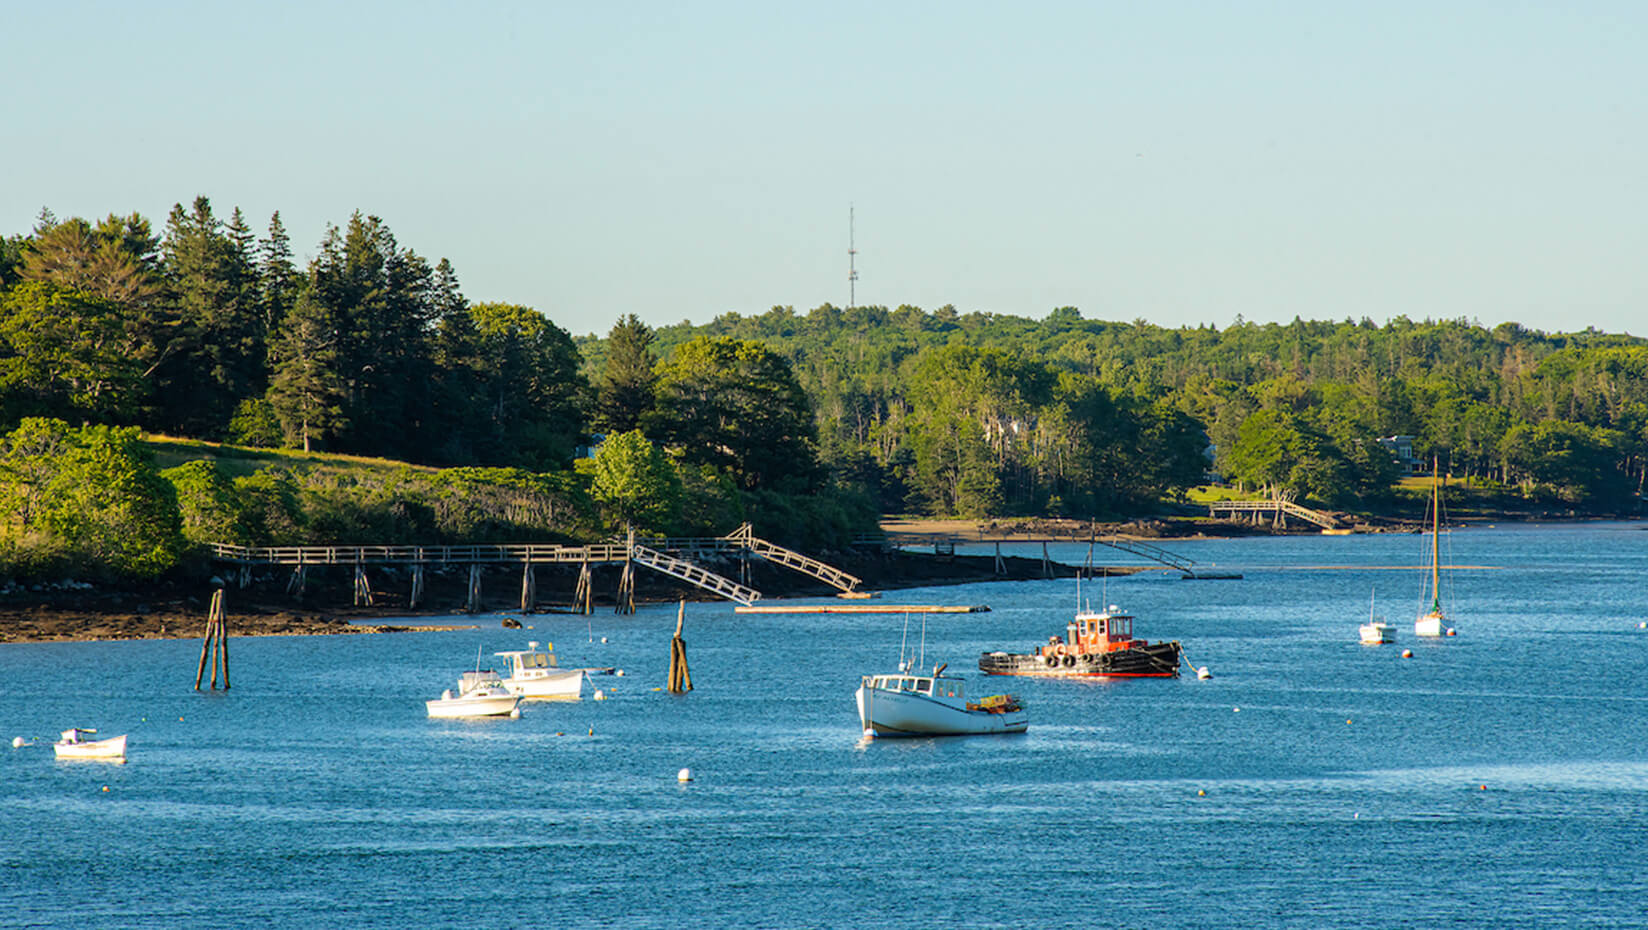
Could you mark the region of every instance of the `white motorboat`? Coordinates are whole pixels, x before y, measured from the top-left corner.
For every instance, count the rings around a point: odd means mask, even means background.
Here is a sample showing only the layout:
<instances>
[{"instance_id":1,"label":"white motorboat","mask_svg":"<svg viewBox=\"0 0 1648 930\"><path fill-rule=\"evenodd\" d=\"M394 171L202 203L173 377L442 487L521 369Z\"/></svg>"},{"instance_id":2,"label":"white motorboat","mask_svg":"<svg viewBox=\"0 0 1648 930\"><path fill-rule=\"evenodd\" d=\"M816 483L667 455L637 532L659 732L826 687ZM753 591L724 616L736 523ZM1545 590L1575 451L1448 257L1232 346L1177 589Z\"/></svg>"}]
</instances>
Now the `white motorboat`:
<instances>
[{"instance_id":1,"label":"white motorboat","mask_svg":"<svg viewBox=\"0 0 1648 930\"><path fill-rule=\"evenodd\" d=\"M459 691L456 696L449 688L439 699L426 701L428 716L434 718L448 718L513 715L521 698L505 689L496 671L464 672L459 681Z\"/></svg>"},{"instance_id":2,"label":"white motorboat","mask_svg":"<svg viewBox=\"0 0 1648 930\"><path fill-rule=\"evenodd\" d=\"M53 744L56 758L124 760L127 739L126 735L102 739L91 739L85 738L97 733L96 729L72 728L62 732L59 741Z\"/></svg>"},{"instance_id":3,"label":"white motorboat","mask_svg":"<svg viewBox=\"0 0 1648 930\"><path fill-rule=\"evenodd\" d=\"M1016 696L1001 694L987 696L975 702L966 697L963 679L942 675L945 665L939 665L931 675L901 673L864 677L856 693L856 703L865 737L1024 733L1028 725L1027 713Z\"/></svg>"},{"instance_id":4,"label":"white motorboat","mask_svg":"<svg viewBox=\"0 0 1648 930\"><path fill-rule=\"evenodd\" d=\"M1396 631L1394 626L1388 623L1381 617L1375 614L1371 594L1370 596L1370 614L1369 621L1359 626L1360 642L1365 645L1376 645L1394 643Z\"/></svg>"},{"instance_id":5,"label":"white motorboat","mask_svg":"<svg viewBox=\"0 0 1648 930\"><path fill-rule=\"evenodd\" d=\"M545 651L539 651L537 641L528 642L528 650L496 652L495 656L506 658L510 664L510 676L501 680L502 686L510 692L526 699L551 700L580 700L585 674L585 669L563 669L558 667L552 643L546 643Z\"/></svg>"}]
</instances>

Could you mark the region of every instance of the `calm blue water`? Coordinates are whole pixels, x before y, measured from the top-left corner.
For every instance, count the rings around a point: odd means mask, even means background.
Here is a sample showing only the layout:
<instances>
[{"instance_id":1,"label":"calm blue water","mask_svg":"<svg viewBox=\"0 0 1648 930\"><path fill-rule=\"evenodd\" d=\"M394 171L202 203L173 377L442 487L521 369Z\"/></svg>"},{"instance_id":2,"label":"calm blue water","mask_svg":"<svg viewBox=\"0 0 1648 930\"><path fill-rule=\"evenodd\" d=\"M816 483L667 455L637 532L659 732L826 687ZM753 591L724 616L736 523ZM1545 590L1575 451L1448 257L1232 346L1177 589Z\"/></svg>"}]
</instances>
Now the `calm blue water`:
<instances>
[{"instance_id":1,"label":"calm blue water","mask_svg":"<svg viewBox=\"0 0 1648 930\"><path fill-rule=\"evenodd\" d=\"M902 616L736 616L730 605L689 605L685 634L696 691L682 698L661 693L676 609L659 605L631 617L533 617L534 631L478 631L232 640L233 691L200 695L191 690L198 641L0 645L0 927L1033 927L1090 925L1176 927L1640 927L1648 923L1648 662L1648 529L1640 524L1482 528L1450 534L1444 557L1461 566L1446 593L1457 638L1417 643L1419 536L1349 536L1168 543L1174 551L1245 574L1244 580L1189 582L1156 572L1114 580L1090 594L1135 612L1139 636L1177 640L1216 677L1101 684L998 679L1029 702L1028 735L861 743L851 695L860 674L891 669L899 656ZM518 721L430 721L422 708L483 650L521 648L528 638L553 641L564 663L621 666L626 677L594 679L611 700L529 705ZM990 604L993 613L929 617L925 657L971 672L981 650L1026 647L1061 629L1076 601L1069 580L889 592L886 602ZM56 763L48 747L8 748L12 735L48 735L73 724L130 733L129 764ZM1394 648L1357 645L1372 593L1399 633ZM1081 562L1086 546L1054 547L1054 557Z\"/></svg>"}]
</instances>

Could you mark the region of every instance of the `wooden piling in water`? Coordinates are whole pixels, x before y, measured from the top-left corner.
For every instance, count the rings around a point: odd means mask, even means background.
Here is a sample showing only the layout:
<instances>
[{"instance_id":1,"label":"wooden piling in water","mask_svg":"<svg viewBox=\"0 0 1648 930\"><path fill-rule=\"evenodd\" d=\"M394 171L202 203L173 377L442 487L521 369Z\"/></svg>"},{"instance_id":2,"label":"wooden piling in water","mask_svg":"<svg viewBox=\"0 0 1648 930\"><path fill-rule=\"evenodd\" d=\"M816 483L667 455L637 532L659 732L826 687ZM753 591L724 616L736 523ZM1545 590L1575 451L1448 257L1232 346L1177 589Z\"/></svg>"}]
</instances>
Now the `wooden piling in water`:
<instances>
[{"instance_id":1,"label":"wooden piling in water","mask_svg":"<svg viewBox=\"0 0 1648 930\"><path fill-rule=\"evenodd\" d=\"M536 595L535 578L531 561L525 561L523 565L523 572L520 609L523 613L535 609Z\"/></svg>"},{"instance_id":2,"label":"wooden piling in water","mask_svg":"<svg viewBox=\"0 0 1648 930\"><path fill-rule=\"evenodd\" d=\"M224 589L220 587L214 591L209 609L206 630L198 663L195 690L200 690L209 656L212 662L211 690L217 690L218 680L221 671L224 691L230 688L226 622L224 610Z\"/></svg>"},{"instance_id":3,"label":"wooden piling in water","mask_svg":"<svg viewBox=\"0 0 1648 930\"><path fill-rule=\"evenodd\" d=\"M470 572L467 598L465 608L466 612L478 612L480 608L481 596L481 566L478 562L470 566Z\"/></svg>"},{"instance_id":4,"label":"wooden piling in water","mask_svg":"<svg viewBox=\"0 0 1648 930\"><path fill-rule=\"evenodd\" d=\"M580 569L574 596L574 606L579 612L587 615L592 613L592 577L590 564L587 556L580 562Z\"/></svg>"},{"instance_id":5,"label":"wooden piling in water","mask_svg":"<svg viewBox=\"0 0 1648 930\"><path fill-rule=\"evenodd\" d=\"M363 564L357 562L354 567L354 606L373 606L373 597L369 582Z\"/></svg>"},{"instance_id":6,"label":"wooden piling in water","mask_svg":"<svg viewBox=\"0 0 1648 930\"><path fill-rule=\"evenodd\" d=\"M686 649L682 633L685 601L681 600L678 609L678 616L675 634L671 641L671 653L667 689L673 693L685 693L693 689L686 660Z\"/></svg>"}]
</instances>

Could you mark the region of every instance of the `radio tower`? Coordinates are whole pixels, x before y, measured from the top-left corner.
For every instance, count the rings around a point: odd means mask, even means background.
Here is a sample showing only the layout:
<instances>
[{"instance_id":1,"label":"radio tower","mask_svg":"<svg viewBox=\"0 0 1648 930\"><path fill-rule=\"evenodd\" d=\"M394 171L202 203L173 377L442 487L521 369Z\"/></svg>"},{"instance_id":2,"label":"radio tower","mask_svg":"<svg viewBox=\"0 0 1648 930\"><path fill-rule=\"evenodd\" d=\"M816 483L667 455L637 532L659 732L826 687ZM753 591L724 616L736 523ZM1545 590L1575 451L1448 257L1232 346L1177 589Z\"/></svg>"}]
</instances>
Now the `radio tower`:
<instances>
[{"instance_id":1,"label":"radio tower","mask_svg":"<svg viewBox=\"0 0 1648 930\"><path fill-rule=\"evenodd\" d=\"M858 276L856 270L856 249L854 245L854 208L850 204L849 215L849 247L848 251L849 259L849 298L848 309L853 309L856 304L856 283Z\"/></svg>"}]
</instances>

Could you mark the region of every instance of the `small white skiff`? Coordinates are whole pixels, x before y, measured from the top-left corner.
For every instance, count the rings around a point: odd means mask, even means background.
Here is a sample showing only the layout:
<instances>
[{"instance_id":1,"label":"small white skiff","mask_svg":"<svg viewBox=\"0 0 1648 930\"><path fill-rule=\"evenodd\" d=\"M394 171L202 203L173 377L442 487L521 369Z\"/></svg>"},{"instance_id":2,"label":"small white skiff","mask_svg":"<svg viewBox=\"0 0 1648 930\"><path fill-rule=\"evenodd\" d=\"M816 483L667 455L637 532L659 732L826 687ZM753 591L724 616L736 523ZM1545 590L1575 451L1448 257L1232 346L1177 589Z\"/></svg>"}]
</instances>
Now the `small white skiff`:
<instances>
[{"instance_id":1,"label":"small white skiff","mask_svg":"<svg viewBox=\"0 0 1648 930\"><path fill-rule=\"evenodd\" d=\"M1364 645L1377 645L1395 643L1396 631L1394 626L1386 622L1383 617L1376 614L1374 606L1373 596L1370 592L1370 613L1368 622L1359 626L1359 632L1360 642Z\"/></svg>"},{"instance_id":2,"label":"small white skiff","mask_svg":"<svg viewBox=\"0 0 1648 930\"><path fill-rule=\"evenodd\" d=\"M1396 630L1394 626L1386 622L1381 618L1376 618L1367 623L1363 624L1359 627L1360 642L1365 645L1376 645L1394 643Z\"/></svg>"},{"instance_id":3,"label":"small white skiff","mask_svg":"<svg viewBox=\"0 0 1648 930\"><path fill-rule=\"evenodd\" d=\"M864 677L856 693L856 702L865 737L1022 733L1028 726L1027 714L1016 697L1002 694L988 696L975 702L967 699L963 679L941 675L946 666L940 665L931 676L904 673Z\"/></svg>"},{"instance_id":4,"label":"small white skiff","mask_svg":"<svg viewBox=\"0 0 1648 930\"><path fill-rule=\"evenodd\" d=\"M124 761L127 735L101 739L87 739L86 737L97 733L96 729L72 728L62 732L60 740L53 744L56 758L77 759L99 759Z\"/></svg>"},{"instance_id":5,"label":"small white skiff","mask_svg":"<svg viewBox=\"0 0 1648 930\"><path fill-rule=\"evenodd\" d=\"M428 716L434 718L450 718L492 716L508 716L515 712L521 697L506 690L497 674L491 671L464 672L459 683L459 692L455 697L451 690L446 690L439 699L426 701Z\"/></svg>"}]
</instances>

